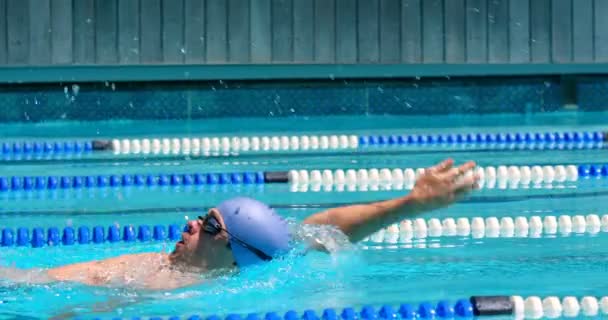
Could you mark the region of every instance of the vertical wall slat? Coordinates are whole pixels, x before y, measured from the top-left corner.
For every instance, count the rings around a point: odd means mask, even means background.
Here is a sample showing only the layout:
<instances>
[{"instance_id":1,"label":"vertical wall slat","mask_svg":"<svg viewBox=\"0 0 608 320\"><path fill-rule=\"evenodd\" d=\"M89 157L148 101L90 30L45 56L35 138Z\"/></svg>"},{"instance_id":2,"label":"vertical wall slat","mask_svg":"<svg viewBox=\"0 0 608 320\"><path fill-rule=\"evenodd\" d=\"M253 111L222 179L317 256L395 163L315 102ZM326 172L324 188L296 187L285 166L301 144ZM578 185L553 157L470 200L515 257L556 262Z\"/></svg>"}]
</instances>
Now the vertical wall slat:
<instances>
[{"instance_id":1,"label":"vertical wall slat","mask_svg":"<svg viewBox=\"0 0 608 320\"><path fill-rule=\"evenodd\" d=\"M341 63L356 63L358 59L357 44L357 1L349 0L336 0L335 4L336 6L336 62Z\"/></svg>"},{"instance_id":2,"label":"vertical wall slat","mask_svg":"<svg viewBox=\"0 0 608 320\"><path fill-rule=\"evenodd\" d=\"M100 64L114 64L118 62L117 41L118 33L117 26L118 10L116 0L96 0L96 6L95 10L96 16L96 38L96 62Z\"/></svg>"},{"instance_id":3,"label":"vertical wall slat","mask_svg":"<svg viewBox=\"0 0 608 320\"><path fill-rule=\"evenodd\" d=\"M379 61L379 19L378 14L379 4L379 0L358 0L357 37L358 45L358 61L362 63L371 63Z\"/></svg>"},{"instance_id":4,"label":"vertical wall slat","mask_svg":"<svg viewBox=\"0 0 608 320\"><path fill-rule=\"evenodd\" d=\"M551 58L551 0L531 0L530 16L535 17L531 21L530 29L531 39L530 38L531 46L531 61L535 63L545 63L550 62Z\"/></svg>"},{"instance_id":5,"label":"vertical wall slat","mask_svg":"<svg viewBox=\"0 0 608 320\"><path fill-rule=\"evenodd\" d=\"M221 63L226 62L227 54L227 3L223 0L207 0L206 21L207 19L206 26L207 37L206 51L207 62L214 63Z\"/></svg>"},{"instance_id":6,"label":"vertical wall slat","mask_svg":"<svg viewBox=\"0 0 608 320\"><path fill-rule=\"evenodd\" d=\"M380 61L384 63L399 63L401 55L400 34L401 29L400 4L400 0L380 0Z\"/></svg>"},{"instance_id":7,"label":"vertical wall slat","mask_svg":"<svg viewBox=\"0 0 608 320\"><path fill-rule=\"evenodd\" d=\"M200 63L204 62L205 56L205 0L185 0L185 17L184 21L185 25L185 50L186 48L185 59L185 63Z\"/></svg>"},{"instance_id":8,"label":"vertical wall slat","mask_svg":"<svg viewBox=\"0 0 608 320\"><path fill-rule=\"evenodd\" d=\"M161 0L142 0L140 4L141 11L140 16L140 59L141 63L155 63L162 62L162 38L161 33L162 27L161 4Z\"/></svg>"},{"instance_id":9,"label":"vertical wall slat","mask_svg":"<svg viewBox=\"0 0 608 320\"><path fill-rule=\"evenodd\" d=\"M163 60L165 63L174 64L179 64L183 63L185 54L184 37L184 0L162 0L162 38Z\"/></svg>"},{"instance_id":10,"label":"vertical wall slat","mask_svg":"<svg viewBox=\"0 0 608 320\"><path fill-rule=\"evenodd\" d=\"M315 61L322 63L332 63L336 60L335 53L335 0L314 0L315 10L315 21L314 19L315 27L314 35L315 41ZM352 32L356 32L354 29Z\"/></svg>"},{"instance_id":11,"label":"vertical wall slat","mask_svg":"<svg viewBox=\"0 0 608 320\"><path fill-rule=\"evenodd\" d=\"M605 18L608 17L608 1L602 0L594 0L594 56L595 62L608 62L608 19Z\"/></svg>"},{"instance_id":12,"label":"vertical wall slat","mask_svg":"<svg viewBox=\"0 0 608 320\"><path fill-rule=\"evenodd\" d=\"M95 39L96 35L95 30L96 26L95 15L95 5L94 0L73 0L73 54L74 62L78 64L91 64L95 63Z\"/></svg>"},{"instance_id":13,"label":"vertical wall slat","mask_svg":"<svg viewBox=\"0 0 608 320\"><path fill-rule=\"evenodd\" d=\"M571 0L553 0L552 5L552 50L553 62L560 62L560 63L572 61L572 5Z\"/></svg>"},{"instance_id":14,"label":"vertical wall slat","mask_svg":"<svg viewBox=\"0 0 608 320\"><path fill-rule=\"evenodd\" d=\"M6 38L7 32L7 19L2 18L4 19L0 19L0 65L7 63L7 36ZM6 17L6 5L7 0L0 0L0 17Z\"/></svg>"},{"instance_id":15,"label":"vertical wall slat","mask_svg":"<svg viewBox=\"0 0 608 320\"><path fill-rule=\"evenodd\" d=\"M573 60L576 62L589 62L593 61L593 0L576 0L573 6L573 41L572 45L573 51Z\"/></svg>"},{"instance_id":16,"label":"vertical wall slat","mask_svg":"<svg viewBox=\"0 0 608 320\"><path fill-rule=\"evenodd\" d=\"M445 27L445 61L449 63L463 63L465 60L465 49L468 44L465 39L465 32L467 25L465 18L467 14L465 11L465 0L447 0L445 3L444 19Z\"/></svg>"},{"instance_id":17,"label":"vertical wall slat","mask_svg":"<svg viewBox=\"0 0 608 320\"><path fill-rule=\"evenodd\" d=\"M421 12L422 14L421 0L402 0L401 5L401 61L404 63L418 63L422 61L422 20Z\"/></svg>"},{"instance_id":18,"label":"vertical wall slat","mask_svg":"<svg viewBox=\"0 0 608 320\"><path fill-rule=\"evenodd\" d=\"M301 62L310 62L314 60L313 37L314 27L312 21L314 21L314 14L313 1L307 0L293 0L293 38L294 62L298 63Z\"/></svg>"},{"instance_id":19,"label":"vertical wall slat","mask_svg":"<svg viewBox=\"0 0 608 320\"><path fill-rule=\"evenodd\" d=\"M271 48L272 40L271 35L272 31L271 16L271 4L270 0L259 0L251 2L250 15L251 31L250 35L251 41L251 60L255 63L259 63L270 62L271 58Z\"/></svg>"},{"instance_id":20,"label":"vertical wall slat","mask_svg":"<svg viewBox=\"0 0 608 320\"><path fill-rule=\"evenodd\" d=\"M6 16L7 30L7 46L8 55L7 59L9 64L23 65L28 64L29 54L29 31L29 1L17 0L7 0Z\"/></svg>"},{"instance_id":21,"label":"vertical wall slat","mask_svg":"<svg viewBox=\"0 0 608 320\"><path fill-rule=\"evenodd\" d=\"M273 25L272 34L272 62L291 62L293 59L293 38L292 29L293 23L292 4L292 0L272 0L272 21Z\"/></svg>"},{"instance_id":22,"label":"vertical wall slat","mask_svg":"<svg viewBox=\"0 0 608 320\"><path fill-rule=\"evenodd\" d=\"M72 0L53 0L50 2L51 6L51 62L54 64L67 64L72 63L73 46Z\"/></svg>"},{"instance_id":23,"label":"vertical wall slat","mask_svg":"<svg viewBox=\"0 0 608 320\"><path fill-rule=\"evenodd\" d=\"M525 63L530 62L530 48L529 23L530 19L529 4L528 0L509 0L509 14L510 18L509 25L509 50L510 62L517 63Z\"/></svg>"},{"instance_id":24,"label":"vertical wall slat","mask_svg":"<svg viewBox=\"0 0 608 320\"><path fill-rule=\"evenodd\" d=\"M484 63L488 62L488 42L487 44L488 32L487 27L488 23L487 16L488 18L487 4L487 0L467 0L466 7L466 61L470 63Z\"/></svg>"},{"instance_id":25,"label":"vertical wall slat","mask_svg":"<svg viewBox=\"0 0 608 320\"><path fill-rule=\"evenodd\" d=\"M250 59L250 55L249 50L250 46L249 29L250 22L249 21L249 0L230 0L228 10L228 60L232 62L241 63L249 63Z\"/></svg>"},{"instance_id":26,"label":"vertical wall slat","mask_svg":"<svg viewBox=\"0 0 608 320\"><path fill-rule=\"evenodd\" d=\"M118 36L118 59L121 64L139 64L140 60L140 19L139 4L140 0L118 0L118 27L119 31Z\"/></svg>"},{"instance_id":27,"label":"vertical wall slat","mask_svg":"<svg viewBox=\"0 0 608 320\"><path fill-rule=\"evenodd\" d=\"M30 48L29 53L29 64L36 65L47 65L51 63L51 45L50 41L51 35L51 23L50 18L51 8L49 0L35 0L30 1L29 10L29 27L30 31L29 38L29 44Z\"/></svg>"},{"instance_id":28,"label":"vertical wall slat","mask_svg":"<svg viewBox=\"0 0 608 320\"><path fill-rule=\"evenodd\" d=\"M491 63L509 63L509 51L508 47L509 39L509 15L508 0L496 0L488 2L488 15L487 19L488 27L488 61Z\"/></svg>"},{"instance_id":29,"label":"vertical wall slat","mask_svg":"<svg viewBox=\"0 0 608 320\"><path fill-rule=\"evenodd\" d=\"M444 29L443 6L443 0L422 0L422 6L423 32L422 45L423 49L422 53L423 57L423 62L428 63L440 63L444 62Z\"/></svg>"}]
</instances>

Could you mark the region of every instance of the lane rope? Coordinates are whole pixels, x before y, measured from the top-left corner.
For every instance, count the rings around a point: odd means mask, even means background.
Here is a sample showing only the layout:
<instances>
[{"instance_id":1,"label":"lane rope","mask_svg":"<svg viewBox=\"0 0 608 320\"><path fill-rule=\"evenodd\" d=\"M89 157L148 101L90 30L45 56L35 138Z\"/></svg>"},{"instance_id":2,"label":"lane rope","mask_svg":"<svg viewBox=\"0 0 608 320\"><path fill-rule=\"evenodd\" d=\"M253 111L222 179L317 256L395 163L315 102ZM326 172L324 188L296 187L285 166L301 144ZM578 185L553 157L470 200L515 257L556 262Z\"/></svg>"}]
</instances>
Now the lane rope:
<instances>
[{"instance_id":1,"label":"lane rope","mask_svg":"<svg viewBox=\"0 0 608 320\"><path fill-rule=\"evenodd\" d=\"M499 217L449 218L440 219L432 218L427 220L420 218L412 220L407 219L376 232L367 238L363 239L361 243L385 243L389 244L406 243L421 239L448 237L497 238L527 237L536 238L543 236L578 234L594 235L600 232L608 233L608 214L600 216L596 214L590 214L585 216L581 215L540 216L525 217ZM47 228L37 227L31 229L24 227L14 228L3 228L0 237L0 246L8 247L15 246L29 246L36 248L47 246L82 244L95 244L137 241L141 242L170 240L175 241L181 239L181 231L186 229L176 224L151 226L145 224L136 226L126 225L121 230L116 224L108 227L98 226L90 227L85 225L75 228L70 226L62 228L52 227Z\"/></svg>"},{"instance_id":2,"label":"lane rope","mask_svg":"<svg viewBox=\"0 0 608 320\"><path fill-rule=\"evenodd\" d=\"M31 142L27 141L23 142L11 142L5 141L0 144L0 153L4 155L15 154L73 154L86 153L95 150L104 150L97 147L93 141L49 141L43 142L37 141Z\"/></svg>"},{"instance_id":3,"label":"lane rope","mask_svg":"<svg viewBox=\"0 0 608 320\"><path fill-rule=\"evenodd\" d=\"M186 316L152 317L143 317L152 320L168 319L173 320L185 319L192 320L277 320L350 320L363 319L367 320L382 319L451 319L458 318L471 319L479 317L511 316L515 319L531 319L569 317L594 317L608 315L608 297L585 296L578 299L574 296L565 296L561 298L554 296L542 298L538 296L529 296L525 298L521 296L509 296L498 295L494 296L472 296L468 298L459 299L454 302L447 300L441 300L437 302L424 301L418 304L403 303L396 307L389 304L380 305L378 309L371 305L365 305L360 308L347 307L342 309L326 308L318 313L311 308L299 313L292 309L282 313L271 311L262 314L252 313L245 315L234 313L228 313L224 318L214 314L204 317L197 315ZM114 317L111 319L122 319Z\"/></svg>"},{"instance_id":4,"label":"lane rope","mask_svg":"<svg viewBox=\"0 0 608 320\"><path fill-rule=\"evenodd\" d=\"M168 186L217 185L224 185L228 184L239 185L274 183L287 183L287 172L275 171L277 172L243 172L221 173L186 173L164 174L135 174L68 176L22 176L0 177L0 191L40 190L93 188L138 186L143 187Z\"/></svg>"},{"instance_id":5,"label":"lane rope","mask_svg":"<svg viewBox=\"0 0 608 320\"><path fill-rule=\"evenodd\" d=\"M590 215L565 215L555 216L549 215L542 218L538 216L526 217L522 216L512 217L500 217L446 218L442 219L434 218L426 220L422 218L404 220L399 223L380 230L362 241L368 243L408 243L418 239L449 237L470 237L475 239L486 238L504 238L521 237L538 238L544 236L579 234L595 235L600 232L608 233L608 215L588 214Z\"/></svg>"},{"instance_id":6,"label":"lane rope","mask_svg":"<svg viewBox=\"0 0 608 320\"><path fill-rule=\"evenodd\" d=\"M42 190L140 186L150 187L159 186L226 185L266 184L270 183L289 184L291 191L298 192L308 191L309 187L314 191L320 191L322 186L324 191L356 191L402 189L412 189L417 177L426 170L421 168L415 169L386 168L378 169L369 169L301 170L254 172L210 173L137 174L68 176L20 176L0 177L0 191ZM480 188L500 188L526 186L532 185L536 186L558 184L578 181L579 177L592 178L608 178L608 164L593 165L518 166L478 167L466 173L466 175L478 174L480 178Z\"/></svg>"},{"instance_id":7,"label":"lane rope","mask_svg":"<svg viewBox=\"0 0 608 320\"><path fill-rule=\"evenodd\" d=\"M217 137L190 138L190 137L126 139L113 139L109 141L95 141L99 145L107 145L116 154L151 154L156 155L183 154L194 155L227 154L243 152L275 151L340 150L352 150L386 146L400 147L409 146L437 146L460 145L478 146L502 148L512 146L527 146L541 148L574 149L601 148L603 142L608 140L607 132L577 131L575 132L563 132L491 133L411 135L302 135L283 136Z\"/></svg>"},{"instance_id":8,"label":"lane rope","mask_svg":"<svg viewBox=\"0 0 608 320\"><path fill-rule=\"evenodd\" d=\"M408 168L404 169L396 168L362 169L289 170L288 176L291 192L320 191L343 191L392 190L412 189L417 178L424 173L424 169ZM477 167L464 175L477 174L480 178L479 187L491 189L497 187L503 189L507 187L516 188L523 186L550 186L567 182L575 182L582 178L608 178L608 164L601 165L589 165L519 166Z\"/></svg>"},{"instance_id":9,"label":"lane rope","mask_svg":"<svg viewBox=\"0 0 608 320\"><path fill-rule=\"evenodd\" d=\"M0 144L0 157L4 161L58 160L74 155L82 155L98 152L110 151L116 155L160 155L225 156L261 152L342 151L382 150L386 148L421 147L438 147L445 148L456 147L475 150L481 148L492 150L508 149L513 150L548 150L601 149L608 140L608 132L594 131L575 131L568 132L485 133L410 135L319 135L263 136L240 137L234 136L204 137L125 138L119 139L79 141L5 141Z\"/></svg>"}]
</instances>

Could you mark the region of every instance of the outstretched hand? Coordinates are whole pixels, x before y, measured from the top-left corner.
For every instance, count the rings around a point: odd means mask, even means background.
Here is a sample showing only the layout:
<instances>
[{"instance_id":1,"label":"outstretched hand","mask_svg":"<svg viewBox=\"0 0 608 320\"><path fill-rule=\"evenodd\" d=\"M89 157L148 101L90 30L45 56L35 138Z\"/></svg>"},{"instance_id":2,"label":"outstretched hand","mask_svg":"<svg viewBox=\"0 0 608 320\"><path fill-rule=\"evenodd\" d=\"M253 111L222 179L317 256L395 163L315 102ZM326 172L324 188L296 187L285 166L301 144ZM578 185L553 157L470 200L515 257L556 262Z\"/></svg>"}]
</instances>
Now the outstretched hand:
<instances>
[{"instance_id":1,"label":"outstretched hand","mask_svg":"<svg viewBox=\"0 0 608 320\"><path fill-rule=\"evenodd\" d=\"M465 174L476 166L475 162L468 162L458 167L454 167L454 162L451 158L425 170L418 178L410 195L415 201L426 209L430 210L444 207L451 204L470 192L477 188L478 176L474 174Z\"/></svg>"}]
</instances>

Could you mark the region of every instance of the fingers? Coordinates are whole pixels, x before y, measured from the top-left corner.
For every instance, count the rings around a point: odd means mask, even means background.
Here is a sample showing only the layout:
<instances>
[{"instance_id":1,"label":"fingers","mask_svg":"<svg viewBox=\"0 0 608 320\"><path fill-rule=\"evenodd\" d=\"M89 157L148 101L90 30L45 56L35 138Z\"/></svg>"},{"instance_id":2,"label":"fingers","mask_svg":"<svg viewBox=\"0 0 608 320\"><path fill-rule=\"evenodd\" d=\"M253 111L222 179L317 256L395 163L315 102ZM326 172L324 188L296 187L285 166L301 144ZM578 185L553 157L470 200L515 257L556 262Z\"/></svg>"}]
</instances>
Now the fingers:
<instances>
[{"instance_id":1,"label":"fingers","mask_svg":"<svg viewBox=\"0 0 608 320\"><path fill-rule=\"evenodd\" d=\"M463 173L464 173L472 169L476 166L476 163L472 161L469 161L459 167L460 172Z\"/></svg>"},{"instance_id":2,"label":"fingers","mask_svg":"<svg viewBox=\"0 0 608 320\"><path fill-rule=\"evenodd\" d=\"M480 177L476 174L472 174L470 175L466 175L461 178L462 179L457 179L454 183L452 188L455 192L466 191L470 191L478 188L478 186L477 181L478 183Z\"/></svg>"},{"instance_id":3,"label":"fingers","mask_svg":"<svg viewBox=\"0 0 608 320\"><path fill-rule=\"evenodd\" d=\"M456 168L452 168L443 174L442 178L452 181L457 179L461 176L462 176L476 166L475 162L471 161L468 162Z\"/></svg>"},{"instance_id":4,"label":"fingers","mask_svg":"<svg viewBox=\"0 0 608 320\"><path fill-rule=\"evenodd\" d=\"M452 167L454 163L453 159L449 159L449 158L445 160L436 165L429 168L428 171L435 173L442 173L452 168Z\"/></svg>"}]
</instances>

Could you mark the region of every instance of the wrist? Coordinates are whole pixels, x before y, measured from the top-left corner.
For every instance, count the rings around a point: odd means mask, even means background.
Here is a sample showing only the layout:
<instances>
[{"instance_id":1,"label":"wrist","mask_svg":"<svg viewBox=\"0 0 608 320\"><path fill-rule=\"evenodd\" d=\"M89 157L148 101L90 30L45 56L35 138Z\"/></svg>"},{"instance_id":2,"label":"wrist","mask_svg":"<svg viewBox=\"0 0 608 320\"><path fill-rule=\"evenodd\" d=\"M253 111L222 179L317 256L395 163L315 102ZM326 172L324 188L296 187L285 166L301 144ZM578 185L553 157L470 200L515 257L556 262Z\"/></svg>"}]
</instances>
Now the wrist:
<instances>
[{"instance_id":1,"label":"wrist","mask_svg":"<svg viewBox=\"0 0 608 320\"><path fill-rule=\"evenodd\" d=\"M412 211L416 212L425 211L424 207L425 208L427 204L425 200L417 194L413 192L398 199L399 203L399 206L403 208L407 207L409 210L407 211Z\"/></svg>"}]
</instances>

